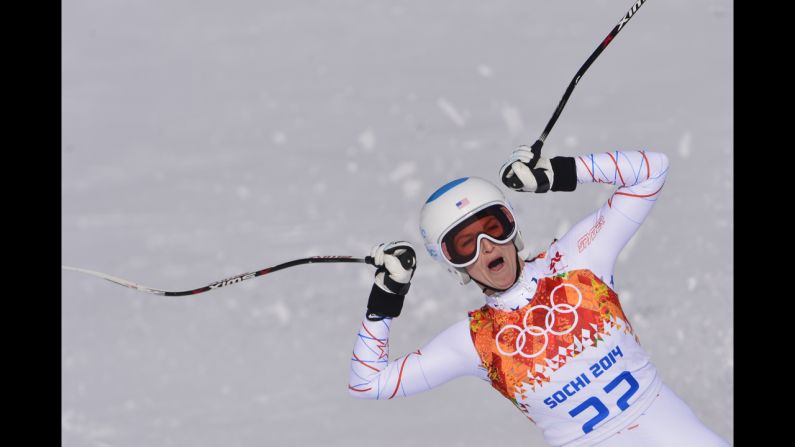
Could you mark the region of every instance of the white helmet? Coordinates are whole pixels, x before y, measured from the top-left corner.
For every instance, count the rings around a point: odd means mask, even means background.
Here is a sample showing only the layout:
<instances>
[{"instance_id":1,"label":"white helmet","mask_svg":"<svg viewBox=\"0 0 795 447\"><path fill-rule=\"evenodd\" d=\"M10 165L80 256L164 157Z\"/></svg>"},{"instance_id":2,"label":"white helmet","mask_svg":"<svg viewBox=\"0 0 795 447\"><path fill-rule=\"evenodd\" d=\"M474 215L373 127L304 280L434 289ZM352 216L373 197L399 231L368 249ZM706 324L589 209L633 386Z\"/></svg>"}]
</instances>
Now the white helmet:
<instances>
[{"instance_id":1,"label":"white helmet","mask_svg":"<svg viewBox=\"0 0 795 447\"><path fill-rule=\"evenodd\" d=\"M464 267L475 262L479 253L480 239L485 238L497 243L504 243L512 239L518 252L525 248L521 233L516 222L514 210L498 187L484 179L477 177L465 177L450 182L441 187L428 198L420 213L420 230L426 249L432 258L446 266L449 272L456 276L462 285L471 281ZM485 214L494 216L505 224L499 228L505 231L501 233L489 235L484 232L478 235L474 246L465 254L456 253L449 243L453 228L461 229L465 220L468 224L479 216Z\"/></svg>"}]
</instances>

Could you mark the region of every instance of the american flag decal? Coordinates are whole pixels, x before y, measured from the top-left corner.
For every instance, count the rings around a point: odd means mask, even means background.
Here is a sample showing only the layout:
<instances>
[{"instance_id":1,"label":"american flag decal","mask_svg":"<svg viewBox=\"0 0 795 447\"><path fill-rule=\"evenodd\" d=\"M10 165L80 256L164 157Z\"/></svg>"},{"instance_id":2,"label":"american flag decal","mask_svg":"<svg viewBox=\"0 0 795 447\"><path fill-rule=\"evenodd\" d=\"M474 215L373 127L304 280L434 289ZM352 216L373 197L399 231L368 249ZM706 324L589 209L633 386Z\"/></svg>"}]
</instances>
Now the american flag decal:
<instances>
[{"instance_id":1,"label":"american flag decal","mask_svg":"<svg viewBox=\"0 0 795 447\"><path fill-rule=\"evenodd\" d=\"M470 203L468 199L467 198L463 198L463 199L459 201L456 203L456 207L460 209L469 204Z\"/></svg>"}]
</instances>

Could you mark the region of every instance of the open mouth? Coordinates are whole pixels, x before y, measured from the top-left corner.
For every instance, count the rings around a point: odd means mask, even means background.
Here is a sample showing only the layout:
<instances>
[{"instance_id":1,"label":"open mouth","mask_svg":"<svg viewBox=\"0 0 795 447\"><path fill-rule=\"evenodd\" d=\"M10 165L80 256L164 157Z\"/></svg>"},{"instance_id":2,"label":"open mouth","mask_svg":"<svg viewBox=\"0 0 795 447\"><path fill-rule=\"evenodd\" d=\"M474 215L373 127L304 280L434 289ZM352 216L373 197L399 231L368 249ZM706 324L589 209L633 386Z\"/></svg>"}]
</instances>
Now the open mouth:
<instances>
[{"instance_id":1,"label":"open mouth","mask_svg":"<svg viewBox=\"0 0 795 447\"><path fill-rule=\"evenodd\" d=\"M491 271L495 272L501 270L504 266L504 262L505 264L504 258L500 257L495 259L488 263L488 269Z\"/></svg>"}]
</instances>

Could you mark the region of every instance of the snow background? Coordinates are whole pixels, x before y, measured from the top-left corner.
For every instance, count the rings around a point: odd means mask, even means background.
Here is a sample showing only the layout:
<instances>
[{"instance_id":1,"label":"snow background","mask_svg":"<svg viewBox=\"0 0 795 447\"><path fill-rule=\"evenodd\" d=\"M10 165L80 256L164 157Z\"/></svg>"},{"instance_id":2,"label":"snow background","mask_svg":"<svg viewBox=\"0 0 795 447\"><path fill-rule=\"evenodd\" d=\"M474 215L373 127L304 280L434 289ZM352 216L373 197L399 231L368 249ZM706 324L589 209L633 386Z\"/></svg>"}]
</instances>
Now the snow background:
<instances>
[{"instance_id":1,"label":"snow background","mask_svg":"<svg viewBox=\"0 0 795 447\"><path fill-rule=\"evenodd\" d=\"M516 145L535 141L576 71L630 6L631 1L456 1L68 0L62 4L62 263L102 271L157 288L184 290L307 255L365 255L374 243L404 239L421 246L417 225L421 204L434 189L450 179L473 174L497 181L497 170ZM167 298L144 294L75 272L62 273L62 446L362 446L544 445L540 432L504 398L478 379L462 378L424 395L386 402L360 401L347 396L349 358L372 279L372 268L361 264L304 265L194 297ZM732 3L727 0L653 0L646 3L583 77L543 148L546 157L621 149L665 151L672 163L668 181L656 208L618 259L615 282L625 310L663 378L711 429L733 443L733 184ZM475 286L460 287L423 252L402 316L393 324L392 356L411 352L484 301ZM604 201L613 190L603 185L584 185L572 194L508 194L518 209L524 235L535 253Z\"/></svg>"}]
</instances>

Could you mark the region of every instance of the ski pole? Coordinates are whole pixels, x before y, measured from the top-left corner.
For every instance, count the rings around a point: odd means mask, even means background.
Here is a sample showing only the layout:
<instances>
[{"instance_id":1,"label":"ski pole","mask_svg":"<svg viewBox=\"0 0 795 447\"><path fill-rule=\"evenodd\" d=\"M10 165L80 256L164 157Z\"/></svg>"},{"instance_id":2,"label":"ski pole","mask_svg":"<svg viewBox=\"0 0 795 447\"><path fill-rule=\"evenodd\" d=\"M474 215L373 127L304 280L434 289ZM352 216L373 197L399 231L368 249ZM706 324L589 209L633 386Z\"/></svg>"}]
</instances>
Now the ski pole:
<instances>
[{"instance_id":1,"label":"ski pole","mask_svg":"<svg viewBox=\"0 0 795 447\"><path fill-rule=\"evenodd\" d=\"M599 56L637 11L647 0L637 0L630 9L599 45L577 72L567 88L561 100L541 135L531 146L531 150L533 154L533 161L539 158L542 147L546 138L562 112L571 94L581 78L594 61ZM508 178L507 175L512 170L506 169L503 173L503 183L514 188L519 188L522 186L520 180L515 176Z\"/></svg>"},{"instance_id":2,"label":"ski pole","mask_svg":"<svg viewBox=\"0 0 795 447\"><path fill-rule=\"evenodd\" d=\"M88 274L130 288L147 293L164 296L182 296L193 295L206 292L278 271L284 269L304 264L323 263L365 263L374 266L374 259L370 256L359 258L348 256L314 256L294 260L252 272L244 273L214 282L206 286L186 291L168 291L144 286L122 278L117 277L104 273L81 268L62 265L62 269ZM405 252L397 256L404 268L410 268L416 260L414 251L407 247Z\"/></svg>"}]
</instances>

